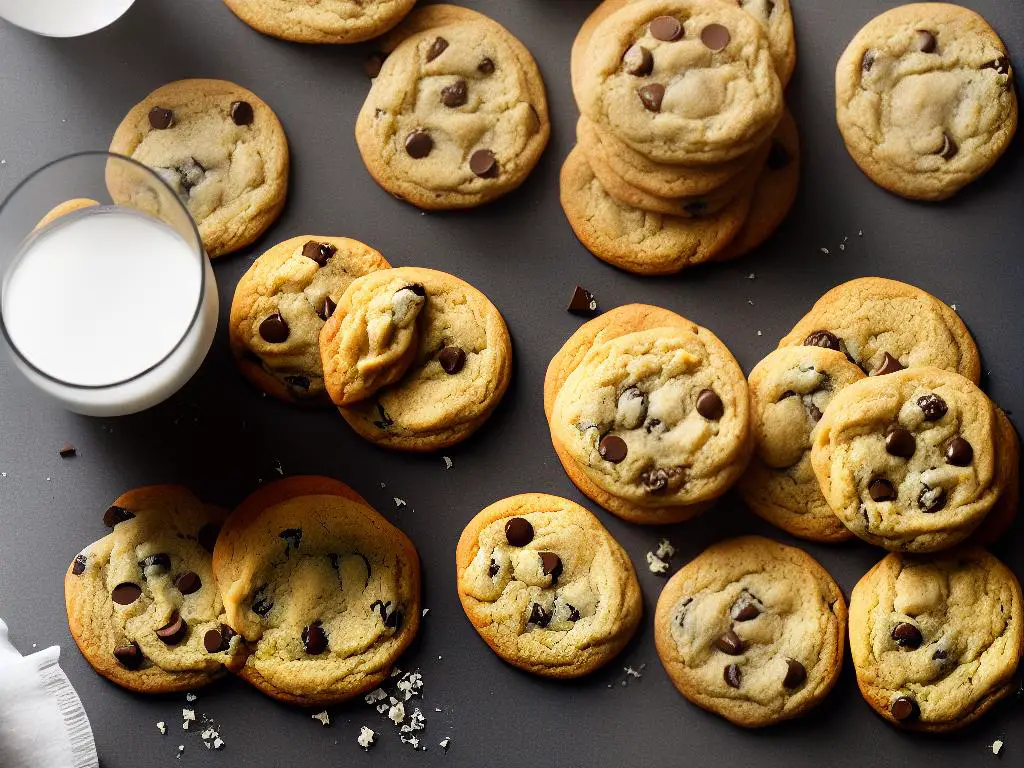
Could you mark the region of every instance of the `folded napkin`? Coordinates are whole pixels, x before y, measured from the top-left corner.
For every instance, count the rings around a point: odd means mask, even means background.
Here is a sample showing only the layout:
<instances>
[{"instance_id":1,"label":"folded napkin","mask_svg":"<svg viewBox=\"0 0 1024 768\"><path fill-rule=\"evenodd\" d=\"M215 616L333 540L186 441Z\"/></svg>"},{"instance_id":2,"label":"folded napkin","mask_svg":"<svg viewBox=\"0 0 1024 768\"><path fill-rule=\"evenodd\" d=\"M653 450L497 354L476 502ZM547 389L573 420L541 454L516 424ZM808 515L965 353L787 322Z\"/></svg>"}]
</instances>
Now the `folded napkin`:
<instances>
[{"instance_id":1,"label":"folded napkin","mask_svg":"<svg viewBox=\"0 0 1024 768\"><path fill-rule=\"evenodd\" d=\"M5 768L98 768L99 764L90 723L78 695L58 664L60 649L56 645L23 658L9 641L7 625L0 618L0 767Z\"/></svg>"}]
</instances>

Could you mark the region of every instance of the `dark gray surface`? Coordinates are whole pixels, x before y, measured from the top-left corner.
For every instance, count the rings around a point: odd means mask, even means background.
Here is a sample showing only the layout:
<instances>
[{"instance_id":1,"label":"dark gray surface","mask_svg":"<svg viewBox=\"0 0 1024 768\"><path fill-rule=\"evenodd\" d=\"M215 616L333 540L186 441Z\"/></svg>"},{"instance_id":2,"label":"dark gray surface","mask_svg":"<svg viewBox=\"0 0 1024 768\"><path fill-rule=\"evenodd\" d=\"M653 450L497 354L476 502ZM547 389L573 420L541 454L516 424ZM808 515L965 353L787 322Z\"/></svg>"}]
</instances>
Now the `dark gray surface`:
<instances>
[{"instance_id":1,"label":"dark gray surface","mask_svg":"<svg viewBox=\"0 0 1024 768\"><path fill-rule=\"evenodd\" d=\"M847 156L834 125L833 68L842 48L866 20L896 3L879 0L795 0L800 60L789 96L804 138L804 184L796 209L780 234L752 258L667 279L640 279L594 260L576 241L558 206L558 169L573 140L576 110L568 87L570 41L594 2L570 0L493 0L471 4L507 25L534 52L546 77L554 120L553 144L524 188L495 204L467 213L424 215L379 191L360 163L351 130L368 86L360 64L368 47L303 47L264 38L241 24L216 0L141 0L115 27L83 40L40 39L0 23L0 193L5 194L36 166L72 150L103 148L121 116L150 90L170 80L193 76L223 77L250 86L275 108L289 133L293 160L292 191L285 213L254 249L217 261L223 323L206 366L176 398L146 414L117 420L92 420L67 414L32 391L4 357L0 357L0 507L0 611L22 651L59 642L67 671L88 708L105 768L145 765L248 766L447 765L904 765L953 766L990 764L992 739L1005 738L1004 762L1018 766L1024 758L1024 702L1003 705L975 726L948 738L903 735L880 721L860 699L849 663L833 695L808 719L759 732L744 732L691 706L672 689L655 656L649 623L662 581L645 570L644 554L666 532L681 549L676 565L725 535L756 531L787 541L728 498L696 522L663 530L631 526L598 512L637 564L648 613L637 638L614 664L580 682L559 685L504 666L481 642L461 613L454 587L454 547L463 524L484 505L509 494L537 490L581 500L551 450L541 405L541 384L547 361L580 322L562 309L577 280L596 293L604 308L639 300L672 308L718 332L748 370L827 288L858 275L884 275L915 283L956 305L983 349L991 396L1013 412L1024 413L1021 294L1024 233L1024 158L1020 140L990 176L946 205L920 205L892 197L863 178ZM104 534L101 512L124 489L155 482L183 482L208 499L232 506L263 479L274 478L277 459L286 473L320 473L346 480L412 537L423 557L428 618L402 668L421 668L425 676L426 754L400 744L390 723L360 702L333 708L330 729L231 680L201 692L196 708L219 721L226 749L209 755L196 736L180 732L182 696L148 699L123 692L96 677L75 649L66 627L62 591L63 569L80 548ZM359 440L336 414L300 412L262 398L239 378L228 356L224 323L236 280L261 249L292 235L314 232L350 235L378 247L393 263L436 267L458 274L485 292L504 313L515 341L513 387L490 421L470 442L449 451L455 466L446 472L440 456L415 457L380 451ZM847 591L882 552L862 544L839 547L809 546ZM1024 4L1016 0L974 0L1019 57L1024 57ZM1024 574L1019 525L997 550ZM361 723L381 733L379 744L365 756L354 742ZM647 663L644 679L621 688L622 666ZM62 462L56 450L65 439L79 446L81 457ZM446 735L453 740L444 758L436 744ZM162 737L153 724L163 719L170 732ZM409 502L396 510L394 495Z\"/></svg>"}]
</instances>

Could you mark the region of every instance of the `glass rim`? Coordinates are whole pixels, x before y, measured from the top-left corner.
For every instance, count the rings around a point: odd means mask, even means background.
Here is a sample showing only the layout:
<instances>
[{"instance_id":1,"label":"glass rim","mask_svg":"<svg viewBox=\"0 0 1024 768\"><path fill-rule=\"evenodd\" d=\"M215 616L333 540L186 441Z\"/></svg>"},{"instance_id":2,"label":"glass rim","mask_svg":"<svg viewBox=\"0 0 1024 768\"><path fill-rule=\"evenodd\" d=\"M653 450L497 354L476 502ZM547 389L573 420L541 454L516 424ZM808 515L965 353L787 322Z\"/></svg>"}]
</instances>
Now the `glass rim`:
<instances>
[{"instance_id":1,"label":"glass rim","mask_svg":"<svg viewBox=\"0 0 1024 768\"><path fill-rule=\"evenodd\" d=\"M142 371L129 377L114 382L99 384L83 384L66 381L39 368L18 348L9 334L3 310L5 304L2 290L0 290L0 334L15 356L34 373L55 384L75 389L96 391L109 389L127 384L140 379L160 367L178 351L197 323L203 306L206 289L207 273L205 261L208 259L197 224L185 205L166 181L150 167L130 157L105 150L86 150L65 155L45 163L22 179L0 203L0 220L11 202L27 184L56 165L76 159L91 157L113 159L126 162L150 177L160 186L164 188L186 216L195 239L200 275L199 289L192 318L180 337L166 354L157 361Z\"/></svg>"}]
</instances>

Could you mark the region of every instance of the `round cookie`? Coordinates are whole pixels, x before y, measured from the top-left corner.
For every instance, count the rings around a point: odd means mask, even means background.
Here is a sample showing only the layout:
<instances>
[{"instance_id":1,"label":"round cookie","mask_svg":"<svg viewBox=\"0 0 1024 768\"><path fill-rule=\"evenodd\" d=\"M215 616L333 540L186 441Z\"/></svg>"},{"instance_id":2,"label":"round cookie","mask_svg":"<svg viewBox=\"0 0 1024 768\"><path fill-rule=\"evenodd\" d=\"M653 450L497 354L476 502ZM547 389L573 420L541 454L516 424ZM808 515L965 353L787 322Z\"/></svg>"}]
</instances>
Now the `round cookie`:
<instances>
[{"instance_id":1,"label":"round cookie","mask_svg":"<svg viewBox=\"0 0 1024 768\"><path fill-rule=\"evenodd\" d=\"M834 686L842 666L847 618L846 606L839 587L821 565L802 551L758 536L731 539L712 546L673 575L658 598L654 627L657 653L673 684L690 702L744 727L761 727L796 717L816 706Z\"/></svg>"},{"instance_id":2,"label":"round cookie","mask_svg":"<svg viewBox=\"0 0 1024 768\"><path fill-rule=\"evenodd\" d=\"M438 10L427 9L423 20L416 13L398 31L404 36L383 62L357 120L356 139L365 164L376 181L393 195L426 209L467 208L487 202L518 187L533 168L547 144L550 128L543 81L531 54L507 30L482 14L440 6Z\"/></svg>"},{"instance_id":3,"label":"round cookie","mask_svg":"<svg viewBox=\"0 0 1024 768\"><path fill-rule=\"evenodd\" d=\"M818 347L790 347L773 351L751 371L748 379L751 401L751 419L756 451L739 484L739 490L748 506L759 516L795 536L815 541L836 542L852 539L853 535L835 515L823 496L811 464L810 453L813 435L827 406L838 391L864 377L864 373L841 353Z\"/></svg>"},{"instance_id":4,"label":"round cookie","mask_svg":"<svg viewBox=\"0 0 1024 768\"><path fill-rule=\"evenodd\" d=\"M907 552L930 552L948 548L966 539L982 522L1018 470L1019 454L1003 441L998 411L981 389L958 374L935 368L912 368L883 376L861 379L835 394L814 434L810 459L825 499L842 522L856 535L880 547Z\"/></svg>"},{"instance_id":5,"label":"round cookie","mask_svg":"<svg viewBox=\"0 0 1024 768\"><path fill-rule=\"evenodd\" d=\"M898 281L867 276L844 283L827 292L780 342L778 346L815 345L842 351L867 373L877 375L908 367L929 366L954 371L976 383L980 380L981 364L979 352L967 328L956 312L935 297L918 288Z\"/></svg>"},{"instance_id":6,"label":"round cookie","mask_svg":"<svg viewBox=\"0 0 1024 768\"><path fill-rule=\"evenodd\" d=\"M770 136L783 111L782 89L770 55L767 38L759 22L738 8L722 3L707 4L698 0L654 0L626 5L609 16L595 30L586 50L587 61L578 84L582 114L644 155L660 163L713 164L730 160L752 151Z\"/></svg>"},{"instance_id":7,"label":"round cookie","mask_svg":"<svg viewBox=\"0 0 1024 768\"><path fill-rule=\"evenodd\" d=\"M574 502L546 494L529 493L506 498L487 507L471 520L458 540L457 555L458 590L462 606L475 629L498 656L514 666L545 677L568 678L585 675L607 663L621 651L637 629L642 613L642 597L630 557L592 514Z\"/></svg>"},{"instance_id":8,"label":"round cookie","mask_svg":"<svg viewBox=\"0 0 1024 768\"><path fill-rule=\"evenodd\" d=\"M581 243L596 257L618 268L638 274L655 275L673 274L691 266L711 260L726 247L742 228L750 209L753 190L739 196L721 211L711 216L696 218L683 218L653 213L619 203L600 184L581 149L577 146L571 151L562 167L560 179L560 198L565 215Z\"/></svg>"},{"instance_id":9,"label":"round cookie","mask_svg":"<svg viewBox=\"0 0 1024 768\"><path fill-rule=\"evenodd\" d=\"M387 448L421 452L439 450L465 440L489 417L507 389L511 373L512 350L508 330L500 313L481 292L451 274L429 269L406 267L383 272L352 284L349 298L372 297L373 292L364 292L363 285L380 286L392 298L398 286L423 286L426 301L418 315L418 341L413 359L400 379L377 390L374 396L338 409L347 422L364 438ZM340 347L345 340L343 321L352 317L352 309L332 316L321 333L320 344L328 391L334 393L342 388L334 379Z\"/></svg>"},{"instance_id":10,"label":"round cookie","mask_svg":"<svg viewBox=\"0 0 1024 768\"><path fill-rule=\"evenodd\" d=\"M967 8L945 3L917 3L896 7L873 19L855 36L838 63L836 74L837 121L849 152L864 172L877 184L904 197L928 200L946 199L990 169L1008 147L1017 127L1018 111L1011 64L1004 43L981 16Z\"/></svg>"},{"instance_id":11,"label":"round cookie","mask_svg":"<svg viewBox=\"0 0 1024 768\"><path fill-rule=\"evenodd\" d=\"M198 227L205 249L211 258L233 252L255 241L280 214L288 191L289 147L281 124L271 108L249 90L228 81L204 79L174 81L156 90L130 111L115 132L109 151L130 157L154 169L182 199Z\"/></svg>"},{"instance_id":12,"label":"round cookie","mask_svg":"<svg viewBox=\"0 0 1024 768\"><path fill-rule=\"evenodd\" d=\"M744 471L753 447L749 416L749 397L745 377L728 349L713 333L670 311L644 305L629 305L607 312L583 325L553 358L545 378L545 406L554 447L570 479L590 498L616 515L635 523L654 524L680 522L704 511L712 500L725 493Z\"/></svg>"},{"instance_id":13,"label":"round cookie","mask_svg":"<svg viewBox=\"0 0 1024 768\"><path fill-rule=\"evenodd\" d=\"M229 9L245 23L263 34L294 42L327 44L361 42L378 36L395 26L414 6L415 0L377 0L367 3L356 0L224 0Z\"/></svg>"},{"instance_id":14,"label":"round cookie","mask_svg":"<svg viewBox=\"0 0 1024 768\"><path fill-rule=\"evenodd\" d=\"M326 402L319 344L320 331L333 312L349 284L356 278L390 266L380 253L359 241L341 237L305 235L292 238L274 246L258 257L236 286L229 322L229 341L236 362L246 378L263 391L288 402Z\"/></svg>"},{"instance_id":15,"label":"round cookie","mask_svg":"<svg viewBox=\"0 0 1024 768\"><path fill-rule=\"evenodd\" d=\"M121 495L104 514L104 521L113 531L78 554L65 575L65 599L71 635L88 662L100 675L125 688L140 693L169 693L196 689L221 677L226 666L236 668L245 659L242 640L223 628L226 617L212 568L211 554L225 511L203 503L184 487L165 485L139 488ZM218 633L220 640L215 646L204 642L210 632Z\"/></svg>"},{"instance_id":16,"label":"round cookie","mask_svg":"<svg viewBox=\"0 0 1024 768\"><path fill-rule=\"evenodd\" d=\"M367 692L387 678L394 663L416 635L420 620L420 563L413 543L346 485L324 477L291 477L265 486L247 498L227 519L214 552L213 565L223 596L228 623L246 639L252 651L238 674L258 689L276 699L305 706L325 707Z\"/></svg>"},{"instance_id":17,"label":"round cookie","mask_svg":"<svg viewBox=\"0 0 1024 768\"><path fill-rule=\"evenodd\" d=\"M994 556L974 547L927 560L892 552L870 570L853 588L850 604L850 646L860 692L872 708L887 721L906 729L934 732L955 730L977 719L1015 688L1013 677L1020 660L1023 637L1021 588L1015 575Z\"/></svg>"}]
</instances>

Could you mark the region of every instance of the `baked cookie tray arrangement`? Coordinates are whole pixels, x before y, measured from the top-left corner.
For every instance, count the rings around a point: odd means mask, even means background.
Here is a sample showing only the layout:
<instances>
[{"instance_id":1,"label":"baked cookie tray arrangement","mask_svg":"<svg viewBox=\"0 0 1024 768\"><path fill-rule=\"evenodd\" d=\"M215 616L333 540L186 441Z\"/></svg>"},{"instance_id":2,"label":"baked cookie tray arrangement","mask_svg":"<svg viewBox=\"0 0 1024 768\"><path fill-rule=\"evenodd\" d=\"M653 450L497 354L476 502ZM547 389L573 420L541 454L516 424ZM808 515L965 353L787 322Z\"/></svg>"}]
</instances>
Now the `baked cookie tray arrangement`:
<instances>
[{"instance_id":1,"label":"baked cookie tray arrangement","mask_svg":"<svg viewBox=\"0 0 1024 768\"><path fill-rule=\"evenodd\" d=\"M1018 139L1015 52L1024 50L1024 6L992 0L953 4L776 0L481 0L468 5L330 0L141 1L117 25L78 41L46 41L1 25L0 195L60 154L108 147L153 169L190 212L215 273L221 306L217 336L200 370L173 398L120 419L73 416L29 387L6 356L0 370L0 610L16 647L61 645L61 664L84 701L102 765L649 765L972 765L1024 758L1024 696L1018 669L1024 647L1017 413L1024 413L1020 251L1024 236L1024 159ZM87 214L96 201L77 198L49 213L40 228ZM138 190L109 181L115 204L140 206Z\"/></svg>"}]
</instances>

